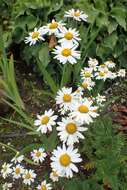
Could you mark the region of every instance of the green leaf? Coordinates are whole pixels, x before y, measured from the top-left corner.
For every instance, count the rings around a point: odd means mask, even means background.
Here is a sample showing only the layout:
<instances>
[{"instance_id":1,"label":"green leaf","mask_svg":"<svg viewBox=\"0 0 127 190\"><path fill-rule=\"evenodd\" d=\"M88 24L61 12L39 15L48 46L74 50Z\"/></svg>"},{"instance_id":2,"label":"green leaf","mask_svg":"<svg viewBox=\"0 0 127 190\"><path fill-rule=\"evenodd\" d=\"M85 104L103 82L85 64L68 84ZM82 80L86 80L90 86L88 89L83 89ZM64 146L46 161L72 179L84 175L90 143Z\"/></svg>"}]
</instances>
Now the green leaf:
<instances>
[{"instance_id":1,"label":"green leaf","mask_svg":"<svg viewBox=\"0 0 127 190\"><path fill-rule=\"evenodd\" d=\"M119 25L122 26L126 31L126 20L125 22L126 16L126 11L124 7L113 7L111 11L111 16L116 19Z\"/></svg>"},{"instance_id":2,"label":"green leaf","mask_svg":"<svg viewBox=\"0 0 127 190\"><path fill-rule=\"evenodd\" d=\"M113 50L113 49L117 42L118 38L117 33L115 32L105 38L104 41L104 46L109 48Z\"/></svg>"},{"instance_id":3,"label":"green leaf","mask_svg":"<svg viewBox=\"0 0 127 190\"><path fill-rule=\"evenodd\" d=\"M29 153L35 149L39 149L39 148L43 147L43 145L38 143L34 143L32 144L31 144L22 149L20 152L21 156L23 153L23 155L27 153Z\"/></svg>"},{"instance_id":4,"label":"green leaf","mask_svg":"<svg viewBox=\"0 0 127 190\"><path fill-rule=\"evenodd\" d=\"M44 69L45 68L46 68L50 60L49 57L49 49L47 44L43 44L40 49L38 53L39 57L39 59Z\"/></svg>"}]
</instances>

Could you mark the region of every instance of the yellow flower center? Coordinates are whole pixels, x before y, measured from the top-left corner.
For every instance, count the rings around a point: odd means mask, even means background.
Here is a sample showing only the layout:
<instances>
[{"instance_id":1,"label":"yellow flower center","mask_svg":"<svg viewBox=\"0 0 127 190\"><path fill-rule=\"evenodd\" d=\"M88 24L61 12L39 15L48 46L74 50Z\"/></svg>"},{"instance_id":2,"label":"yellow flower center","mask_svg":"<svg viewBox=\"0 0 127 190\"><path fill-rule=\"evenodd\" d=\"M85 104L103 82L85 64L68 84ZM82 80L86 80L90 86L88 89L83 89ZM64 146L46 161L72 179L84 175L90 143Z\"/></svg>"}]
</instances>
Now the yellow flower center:
<instances>
[{"instance_id":1,"label":"yellow flower center","mask_svg":"<svg viewBox=\"0 0 127 190\"><path fill-rule=\"evenodd\" d=\"M41 121L42 126L43 125L48 123L49 121L49 117L48 116L44 116Z\"/></svg>"},{"instance_id":2,"label":"yellow flower center","mask_svg":"<svg viewBox=\"0 0 127 190\"><path fill-rule=\"evenodd\" d=\"M40 157L41 156L41 152L37 151L36 153L36 157Z\"/></svg>"},{"instance_id":3,"label":"yellow flower center","mask_svg":"<svg viewBox=\"0 0 127 190\"><path fill-rule=\"evenodd\" d=\"M71 163L71 159L69 155L65 153L66 154L61 155L59 160L61 165L65 167L66 167Z\"/></svg>"},{"instance_id":4,"label":"yellow flower center","mask_svg":"<svg viewBox=\"0 0 127 190\"><path fill-rule=\"evenodd\" d=\"M85 105L80 105L78 109L80 111L78 112L84 113L88 113L89 111L88 107Z\"/></svg>"},{"instance_id":5,"label":"yellow flower center","mask_svg":"<svg viewBox=\"0 0 127 190\"><path fill-rule=\"evenodd\" d=\"M15 172L17 175L20 174L20 168L16 168L15 171Z\"/></svg>"},{"instance_id":6,"label":"yellow flower center","mask_svg":"<svg viewBox=\"0 0 127 190\"><path fill-rule=\"evenodd\" d=\"M103 68L107 66L105 64L101 64L101 65L99 66Z\"/></svg>"},{"instance_id":7,"label":"yellow flower center","mask_svg":"<svg viewBox=\"0 0 127 190\"><path fill-rule=\"evenodd\" d=\"M38 38L39 36L39 32L33 32L32 35L32 39Z\"/></svg>"},{"instance_id":8,"label":"yellow flower center","mask_svg":"<svg viewBox=\"0 0 127 190\"><path fill-rule=\"evenodd\" d=\"M68 39L66 40L71 40L73 38L73 34L71 32L67 32L66 34L65 32L64 38Z\"/></svg>"},{"instance_id":9,"label":"yellow flower center","mask_svg":"<svg viewBox=\"0 0 127 190\"><path fill-rule=\"evenodd\" d=\"M58 176L57 172L53 171L53 175L54 177L58 177Z\"/></svg>"},{"instance_id":10,"label":"yellow flower center","mask_svg":"<svg viewBox=\"0 0 127 190\"><path fill-rule=\"evenodd\" d=\"M67 48L66 48L62 50L62 55L66 57L67 57L71 55L71 49Z\"/></svg>"},{"instance_id":11,"label":"yellow flower center","mask_svg":"<svg viewBox=\"0 0 127 190\"><path fill-rule=\"evenodd\" d=\"M46 185L42 185L41 188L41 190L47 190Z\"/></svg>"},{"instance_id":12,"label":"yellow flower center","mask_svg":"<svg viewBox=\"0 0 127 190\"><path fill-rule=\"evenodd\" d=\"M97 109L93 109L95 110L91 110L96 113L97 111Z\"/></svg>"},{"instance_id":13,"label":"yellow flower center","mask_svg":"<svg viewBox=\"0 0 127 190\"><path fill-rule=\"evenodd\" d=\"M87 71L84 73L85 78L86 77L87 78L91 77L91 72Z\"/></svg>"},{"instance_id":14,"label":"yellow flower center","mask_svg":"<svg viewBox=\"0 0 127 190\"><path fill-rule=\"evenodd\" d=\"M99 73L100 78L101 77L105 76L105 73L101 71Z\"/></svg>"},{"instance_id":15,"label":"yellow flower center","mask_svg":"<svg viewBox=\"0 0 127 190\"><path fill-rule=\"evenodd\" d=\"M84 83L83 81L82 86L84 89L87 89L88 85L85 81Z\"/></svg>"},{"instance_id":16,"label":"yellow flower center","mask_svg":"<svg viewBox=\"0 0 127 190\"><path fill-rule=\"evenodd\" d=\"M49 26L50 29L56 29L58 27L58 23L56 22L52 22L54 23L50 23Z\"/></svg>"},{"instance_id":17,"label":"yellow flower center","mask_svg":"<svg viewBox=\"0 0 127 190\"><path fill-rule=\"evenodd\" d=\"M79 17L80 16L80 12L79 11L75 11L74 14L74 16Z\"/></svg>"},{"instance_id":18,"label":"yellow flower center","mask_svg":"<svg viewBox=\"0 0 127 190\"><path fill-rule=\"evenodd\" d=\"M31 177L30 173L28 171L25 175L25 179L30 179Z\"/></svg>"},{"instance_id":19,"label":"yellow flower center","mask_svg":"<svg viewBox=\"0 0 127 190\"><path fill-rule=\"evenodd\" d=\"M66 130L69 134L73 134L77 131L77 127L76 124L72 123L68 123L66 126Z\"/></svg>"},{"instance_id":20,"label":"yellow flower center","mask_svg":"<svg viewBox=\"0 0 127 190\"><path fill-rule=\"evenodd\" d=\"M72 97L71 96L70 94L64 94L63 99L64 102L71 102Z\"/></svg>"}]
</instances>

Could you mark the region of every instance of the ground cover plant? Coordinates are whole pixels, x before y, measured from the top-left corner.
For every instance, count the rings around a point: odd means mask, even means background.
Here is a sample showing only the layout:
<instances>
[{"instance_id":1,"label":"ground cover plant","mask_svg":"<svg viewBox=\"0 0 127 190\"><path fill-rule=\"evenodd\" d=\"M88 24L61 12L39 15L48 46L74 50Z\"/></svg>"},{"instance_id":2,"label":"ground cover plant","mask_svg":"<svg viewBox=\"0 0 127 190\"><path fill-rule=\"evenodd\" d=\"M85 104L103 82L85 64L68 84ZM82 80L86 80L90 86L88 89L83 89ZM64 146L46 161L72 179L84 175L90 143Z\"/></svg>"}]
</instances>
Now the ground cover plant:
<instances>
[{"instance_id":1,"label":"ground cover plant","mask_svg":"<svg viewBox=\"0 0 127 190\"><path fill-rule=\"evenodd\" d=\"M1 159L0 164L1 170L0 175L1 189L16 189L20 190L31 189L48 190L52 189L57 190L71 189L78 190L127 190L127 177L126 130L126 79L126 37L127 5L126 1L116 1L106 0L102 2L98 0L90 1L62 1L52 0L46 1L42 0L31 2L27 0L17 1L1 1L1 7L5 7L1 11L3 24L0 33L0 39L1 43L0 48L0 121L1 125L0 132L0 151ZM118 119L117 115L113 113L113 109L120 108L125 114L122 119ZM124 107L120 106L124 103Z\"/></svg>"}]
</instances>

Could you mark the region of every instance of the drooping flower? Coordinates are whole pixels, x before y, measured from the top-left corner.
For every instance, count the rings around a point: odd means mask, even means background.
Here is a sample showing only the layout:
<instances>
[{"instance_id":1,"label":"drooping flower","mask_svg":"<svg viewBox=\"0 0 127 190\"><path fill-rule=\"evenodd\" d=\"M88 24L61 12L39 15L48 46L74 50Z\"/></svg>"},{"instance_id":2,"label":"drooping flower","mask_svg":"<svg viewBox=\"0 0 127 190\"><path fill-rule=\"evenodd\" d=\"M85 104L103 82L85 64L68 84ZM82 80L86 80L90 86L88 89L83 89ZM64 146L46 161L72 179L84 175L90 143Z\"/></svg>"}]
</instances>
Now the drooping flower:
<instances>
[{"instance_id":1,"label":"drooping flower","mask_svg":"<svg viewBox=\"0 0 127 190\"><path fill-rule=\"evenodd\" d=\"M72 146L66 147L63 143L63 147L58 146L57 149L54 150L52 154L53 154L51 158L52 161L51 164L52 169L58 172L62 177L66 177L69 178L73 177L73 172L78 172L78 169L75 164L80 162L83 160L80 158L80 154L78 153L78 149L74 149Z\"/></svg>"}]
</instances>

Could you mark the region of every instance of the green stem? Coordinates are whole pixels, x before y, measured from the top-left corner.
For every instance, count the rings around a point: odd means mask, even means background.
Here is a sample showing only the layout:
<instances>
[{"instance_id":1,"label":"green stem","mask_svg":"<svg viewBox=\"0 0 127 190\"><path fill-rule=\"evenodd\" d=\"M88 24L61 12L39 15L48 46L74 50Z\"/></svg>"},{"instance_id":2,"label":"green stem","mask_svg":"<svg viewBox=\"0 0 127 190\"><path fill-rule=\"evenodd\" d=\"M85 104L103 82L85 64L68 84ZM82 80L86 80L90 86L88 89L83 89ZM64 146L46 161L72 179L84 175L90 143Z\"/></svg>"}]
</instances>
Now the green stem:
<instances>
[{"instance_id":1,"label":"green stem","mask_svg":"<svg viewBox=\"0 0 127 190\"><path fill-rule=\"evenodd\" d=\"M3 146L10 150L16 154L20 153L18 152L20 151L18 151L14 148L8 145L1 142L0 141L0 146ZM29 159L25 157L24 160L28 163L34 165L39 165L35 163Z\"/></svg>"}]
</instances>

